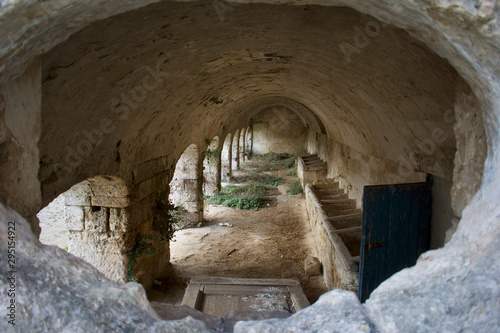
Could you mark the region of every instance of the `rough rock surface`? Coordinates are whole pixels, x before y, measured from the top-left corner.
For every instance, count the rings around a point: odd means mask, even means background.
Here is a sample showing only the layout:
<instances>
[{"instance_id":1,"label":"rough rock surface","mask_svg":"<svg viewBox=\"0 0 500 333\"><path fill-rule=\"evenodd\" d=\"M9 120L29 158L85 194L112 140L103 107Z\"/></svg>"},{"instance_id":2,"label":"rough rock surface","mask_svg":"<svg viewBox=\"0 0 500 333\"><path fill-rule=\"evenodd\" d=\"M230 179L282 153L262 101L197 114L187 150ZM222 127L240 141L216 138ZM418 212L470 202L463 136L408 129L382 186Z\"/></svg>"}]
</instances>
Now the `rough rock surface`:
<instances>
[{"instance_id":1,"label":"rough rock surface","mask_svg":"<svg viewBox=\"0 0 500 333\"><path fill-rule=\"evenodd\" d=\"M319 275L321 275L321 267L322 267L321 263L317 257L307 257L304 261L304 269L306 274L310 276Z\"/></svg>"},{"instance_id":2,"label":"rough rock surface","mask_svg":"<svg viewBox=\"0 0 500 333\"><path fill-rule=\"evenodd\" d=\"M16 326L11 326L3 317L0 323L0 332L98 332L102 331L119 332L207 332L205 324L190 317L176 321L161 321L148 302L143 287L135 283L120 284L106 279L103 274L82 260L54 246L41 245L32 233L28 224L16 213L0 203L0 264L2 277L7 276L7 253L8 221L16 221L16 234L15 245L16 255L15 274ZM4 278L0 282L0 305L8 305L11 299L6 291L11 287Z\"/></svg>"},{"instance_id":3,"label":"rough rock surface","mask_svg":"<svg viewBox=\"0 0 500 333\"><path fill-rule=\"evenodd\" d=\"M274 333L317 332L343 333L352 332L375 332L374 327L367 315L365 310L358 300L355 294L347 291L339 290L335 290L322 295L315 304L295 314L289 318L284 320L278 319L273 319L257 322L241 322L236 324L234 329L235 333Z\"/></svg>"}]
</instances>

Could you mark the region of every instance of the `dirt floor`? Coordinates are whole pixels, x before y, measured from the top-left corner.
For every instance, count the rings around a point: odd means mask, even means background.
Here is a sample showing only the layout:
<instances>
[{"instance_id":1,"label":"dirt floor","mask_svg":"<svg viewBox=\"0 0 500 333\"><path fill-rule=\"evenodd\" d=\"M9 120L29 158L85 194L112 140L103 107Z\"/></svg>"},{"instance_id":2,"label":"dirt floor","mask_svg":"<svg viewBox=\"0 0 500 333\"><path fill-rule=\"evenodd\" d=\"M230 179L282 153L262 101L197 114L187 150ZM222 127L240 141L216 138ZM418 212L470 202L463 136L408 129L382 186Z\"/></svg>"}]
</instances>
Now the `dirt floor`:
<instances>
[{"instance_id":1,"label":"dirt floor","mask_svg":"<svg viewBox=\"0 0 500 333\"><path fill-rule=\"evenodd\" d=\"M206 225L200 228L193 228L177 231L171 246L171 261L173 277L161 279L162 286L155 285L148 295L150 301L180 304L187 284L192 276L211 276L253 278L293 278L300 282L305 293L311 303L315 302L319 296L327 291L322 276L307 276L304 272L304 259L308 256L314 256L312 235L309 230L304 195L291 195L286 193L287 187L286 182L277 188L268 208L256 210L242 210L207 204L205 211ZM63 249L68 246L68 240L64 217L64 201L62 195L38 214L42 229L40 239L42 243L59 246ZM287 176L289 169L277 170L277 174L292 182L293 177ZM218 225L220 223L230 223L231 227Z\"/></svg>"},{"instance_id":2,"label":"dirt floor","mask_svg":"<svg viewBox=\"0 0 500 333\"><path fill-rule=\"evenodd\" d=\"M300 282L305 293L311 303L315 302L319 296L327 291L322 276L308 277L304 272L304 258L313 255L313 240L308 225L304 194L294 195L286 194L287 186L284 182L279 188L269 207L257 211L236 209L213 205L209 205L205 212L205 218L209 224L203 227L187 229L176 232L174 240L171 244L171 261L174 278L164 281L161 287L155 288L148 293L149 300L176 304L180 304L184 292L184 288L192 276L211 276L253 278L293 278ZM279 175L291 182L294 178L287 175L290 169L277 171ZM226 222L233 227L218 225Z\"/></svg>"}]
</instances>

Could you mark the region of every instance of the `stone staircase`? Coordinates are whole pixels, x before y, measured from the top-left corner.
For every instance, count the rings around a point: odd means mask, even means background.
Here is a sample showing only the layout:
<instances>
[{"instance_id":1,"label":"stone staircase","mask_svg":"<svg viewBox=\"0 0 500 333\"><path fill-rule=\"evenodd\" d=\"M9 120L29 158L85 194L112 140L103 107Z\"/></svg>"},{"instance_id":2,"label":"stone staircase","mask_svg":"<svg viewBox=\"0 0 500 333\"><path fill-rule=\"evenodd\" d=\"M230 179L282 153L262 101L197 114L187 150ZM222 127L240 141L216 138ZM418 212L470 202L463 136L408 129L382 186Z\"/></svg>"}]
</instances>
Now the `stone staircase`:
<instances>
[{"instance_id":1,"label":"stone staircase","mask_svg":"<svg viewBox=\"0 0 500 333\"><path fill-rule=\"evenodd\" d=\"M356 200L348 198L348 193L339 187L339 183L329 179L323 179L306 185L305 189L306 201L310 226L315 237L318 256L324 268L323 273L326 285L330 289L338 288L347 290L356 291L358 284L359 258L362 233L361 229L362 223L362 213L360 209L356 209Z\"/></svg>"},{"instance_id":2,"label":"stone staircase","mask_svg":"<svg viewBox=\"0 0 500 333\"><path fill-rule=\"evenodd\" d=\"M335 229L334 232L339 235L343 242L349 252L352 261L359 263L362 223L362 211L356 208L356 200L352 199L348 199L348 194L341 189L338 182L326 182L322 183L317 183L311 186L313 191L315 191L331 225Z\"/></svg>"},{"instance_id":3,"label":"stone staircase","mask_svg":"<svg viewBox=\"0 0 500 333\"><path fill-rule=\"evenodd\" d=\"M305 185L319 179L324 179L327 174L327 163L320 159L320 157L316 154L309 154L311 155L299 156L298 159L298 167L297 171L298 173L298 177L301 179L303 188L305 188Z\"/></svg>"}]
</instances>

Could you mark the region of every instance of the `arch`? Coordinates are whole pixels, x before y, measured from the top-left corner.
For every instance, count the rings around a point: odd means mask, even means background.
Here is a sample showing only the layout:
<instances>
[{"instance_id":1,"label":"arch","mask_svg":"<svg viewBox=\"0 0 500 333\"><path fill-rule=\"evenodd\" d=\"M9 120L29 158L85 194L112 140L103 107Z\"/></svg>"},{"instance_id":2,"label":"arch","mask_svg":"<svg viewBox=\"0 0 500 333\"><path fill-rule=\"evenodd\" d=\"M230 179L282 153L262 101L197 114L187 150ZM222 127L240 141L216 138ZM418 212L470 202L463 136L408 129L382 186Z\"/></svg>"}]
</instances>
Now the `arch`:
<instances>
[{"instance_id":1,"label":"arch","mask_svg":"<svg viewBox=\"0 0 500 333\"><path fill-rule=\"evenodd\" d=\"M131 250L129 244L133 242L134 235L131 231L136 227L127 210L129 203L129 189L121 178L112 176L100 175L73 185L69 190L62 194L64 205L65 224L68 231L68 252L83 259L98 269L109 279L120 282L127 282L128 257Z\"/></svg>"}]
</instances>

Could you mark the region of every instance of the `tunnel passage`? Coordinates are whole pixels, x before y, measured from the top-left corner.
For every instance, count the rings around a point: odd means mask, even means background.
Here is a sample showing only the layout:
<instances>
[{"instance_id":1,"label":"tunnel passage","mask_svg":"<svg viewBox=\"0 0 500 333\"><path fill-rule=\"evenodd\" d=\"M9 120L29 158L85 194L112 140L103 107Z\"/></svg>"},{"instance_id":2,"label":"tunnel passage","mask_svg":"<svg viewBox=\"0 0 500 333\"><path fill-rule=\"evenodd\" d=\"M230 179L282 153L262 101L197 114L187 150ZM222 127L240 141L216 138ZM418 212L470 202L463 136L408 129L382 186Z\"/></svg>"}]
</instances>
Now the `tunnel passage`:
<instances>
[{"instance_id":1,"label":"tunnel passage","mask_svg":"<svg viewBox=\"0 0 500 333\"><path fill-rule=\"evenodd\" d=\"M271 97L282 96L308 107L325 126L308 138L310 149L331 162L330 176L338 174L342 186L351 186L359 206L363 184L419 180L426 172L441 178L451 190L453 214L461 220L456 233L442 250L426 253L415 268L396 275L376 291L363 309L368 309L367 321L379 327L423 327L411 322L412 312L422 314L433 329L449 324L464 325L468 318L481 327L495 322L491 316L456 301L457 297L470 299L497 314L498 277L496 268L497 237L498 155L494 153L498 147L498 39L494 33L497 19L494 3L484 1L474 6L466 2L399 2L359 2L338 1L379 18L390 26L348 8L304 6L233 5L223 17L209 4L186 4L162 2L91 24L76 34L77 30L94 20L95 4L76 5L75 12L55 11L53 19L39 23L52 29L31 29L14 35L15 43L8 43L2 57L1 107L5 114L2 152L11 157L2 164L2 201L28 219L37 233L36 213L42 201L44 205L76 183L102 174L120 177L140 200L156 192L154 176L140 174L145 166L155 170L152 174L167 173L193 137L200 148L204 139L222 135L224 125L232 131L248 124L245 118ZM80 154L81 163L70 166L68 157L93 129L103 134L92 137L91 154ZM12 17L27 10L12 3L3 15ZM349 303L341 294L333 293L324 300L343 300L356 310L356 303ZM339 310L317 317L328 325ZM61 26L71 14L76 19L74 27ZM490 152L483 177L486 136ZM356 46L357 32L365 30L364 43ZM451 128L448 109L454 112L457 126ZM223 103L204 106L215 95ZM432 310L449 307L457 312L436 313ZM18 96L26 96L32 103L17 104ZM204 35L196 25L214 28ZM410 295L418 289L423 298L415 300ZM98 18L116 13L110 4L111 12L98 14ZM32 10L46 17L37 3ZM54 38L35 38L50 32ZM473 279L491 282L486 287ZM427 48L448 59L452 66ZM26 64L51 49L40 59ZM426 47L411 36L426 42ZM428 306L435 301L439 306Z\"/></svg>"}]
</instances>

